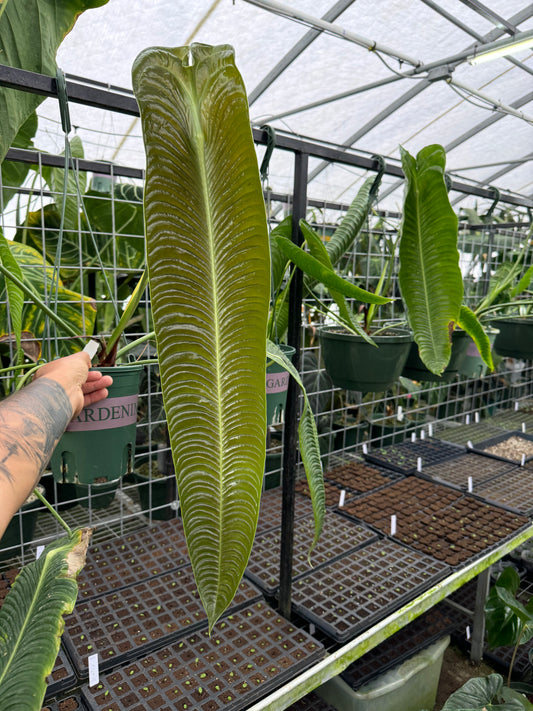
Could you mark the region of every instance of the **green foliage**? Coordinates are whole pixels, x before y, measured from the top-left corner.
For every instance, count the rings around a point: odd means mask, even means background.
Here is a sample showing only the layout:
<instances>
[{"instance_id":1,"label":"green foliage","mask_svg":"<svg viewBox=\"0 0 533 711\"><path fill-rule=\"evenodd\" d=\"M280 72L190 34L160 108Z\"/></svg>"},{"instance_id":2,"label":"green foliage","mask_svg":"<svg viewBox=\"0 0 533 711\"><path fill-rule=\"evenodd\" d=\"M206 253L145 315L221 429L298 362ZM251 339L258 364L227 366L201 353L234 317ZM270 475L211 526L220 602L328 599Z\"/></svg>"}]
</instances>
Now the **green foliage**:
<instances>
[{"instance_id":1,"label":"green foliage","mask_svg":"<svg viewBox=\"0 0 533 711\"><path fill-rule=\"evenodd\" d=\"M490 591L485 604L485 615L487 638L489 647L505 646L522 644L533 638L533 596L525 606L515 597L519 587L520 580L517 571L510 566L505 568Z\"/></svg>"},{"instance_id":2,"label":"green foliage","mask_svg":"<svg viewBox=\"0 0 533 711\"><path fill-rule=\"evenodd\" d=\"M6 3L5 10L0 20L0 53L2 57L2 64L52 76L56 74L56 53L64 37L72 28L78 16L87 9L98 7L105 4L109 0L51 0L44 2L37 0L11 0ZM22 92L2 87L0 91L0 163L4 158L20 128L46 97L28 92Z\"/></svg>"},{"instance_id":3,"label":"green foliage","mask_svg":"<svg viewBox=\"0 0 533 711\"><path fill-rule=\"evenodd\" d=\"M407 310L408 320L418 347L421 359L429 370L436 374L442 373L449 361L451 353L451 331L458 321L463 297L463 285L457 246L457 218L450 204L444 179L445 153L440 145L431 145L422 149L415 158L401 147L402 165L406 180L400 243L400 258L399 281L402 297Z\"/></svg>"},{"instance_id":4,"label":"green foliage","mask_svg":"<svg viewBox=\"0 0 533 711\"><path fill-rule=\"evenodd\" d=\"M39 559L25 566L16 579L0 610L0 708L4 711L40 711L46 689L46 679L55 665L64 624L63 615L71 613L74 607L78 589L76 578L84 564L90 533L89 529L75 531L47 546Z\"/></svg>"},{"instance_id":5,"label":"green foliage","mask_svg":"<svg viewBox=\"0 0 533 711\"><path fill-rule=\"evenodd\" d=\"M197 44L174 49L152 48L140 53L133 66L133 85L140 108L147 158L145 201L147 251L154 323L156 332L163 390L185 531L199 593L207 613L210 629L232 600L248 560L256 528L263 475L266 433L265 396L266 331L270 288L270 261L265 210L249 120L245 87L234 63L233 49L227 45L215 47Z\"/></svg>"},{"instance_id":6,"label":"green foliage","mask_svg":"<svg viewBox=\"0 0 533 711\"><path fill-rule=\"evenodd\" d=\"M470 679L457 691L450 696L442 708L442 711L528 711L533 708L526 698L517 692L504 686L502 677L498 674L492 674L486 677Z\"/></svg>"},{"instance_id":7,"label":"green foliage","mask_svg":"<svg viewBox=\"0 0 533 711\"><path fill-rule=\"evenodd\" d=\"M267 346L267 356L285 368L293 377L301 389L304 399L304 406L299 425L299 437L300 451L306 474L312 499L313 510L315 525L315 535L309 555L319 539L322 529L325 512L325 496L318 435L312 409L310 405L304 385L297 371L278 346L269 340Z\"/></svg>"}]
</instances>

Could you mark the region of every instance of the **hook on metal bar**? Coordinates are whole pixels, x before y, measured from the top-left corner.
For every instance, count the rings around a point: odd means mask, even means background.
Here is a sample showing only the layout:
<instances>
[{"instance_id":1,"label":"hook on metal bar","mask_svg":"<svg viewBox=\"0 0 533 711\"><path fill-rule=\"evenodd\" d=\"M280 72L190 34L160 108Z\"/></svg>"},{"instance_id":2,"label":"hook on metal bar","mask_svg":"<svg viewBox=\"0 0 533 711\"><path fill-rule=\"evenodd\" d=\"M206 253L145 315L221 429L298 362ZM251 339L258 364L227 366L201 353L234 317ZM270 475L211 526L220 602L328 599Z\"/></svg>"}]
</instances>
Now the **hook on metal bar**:
<instances>
[{"instance_id":1,"label":"hook on metal bar","mask_svg":"<svg viewBox=\"0 0 533 711\"><path fill-rule=\"evenodd\" d=\"M62 128L67 137L71 130L71 125L65 76L62 70L58 66L56 73L56 86L59 105Z\"/></svg>"},{"instance_id":2,"label":"hook on metal bar","mask_svg":"<svg viewBox=\"0 0 533 711\"><path fill-rule=\"evenodd\" d=\"M274 129L269 125L265 125L260 128L267 133L267 142L266 149L260 168L260 174L263 181L267 181L267 178L270 160L274 149L276 145L276 133Z\"/></svg>"}]
</instances>

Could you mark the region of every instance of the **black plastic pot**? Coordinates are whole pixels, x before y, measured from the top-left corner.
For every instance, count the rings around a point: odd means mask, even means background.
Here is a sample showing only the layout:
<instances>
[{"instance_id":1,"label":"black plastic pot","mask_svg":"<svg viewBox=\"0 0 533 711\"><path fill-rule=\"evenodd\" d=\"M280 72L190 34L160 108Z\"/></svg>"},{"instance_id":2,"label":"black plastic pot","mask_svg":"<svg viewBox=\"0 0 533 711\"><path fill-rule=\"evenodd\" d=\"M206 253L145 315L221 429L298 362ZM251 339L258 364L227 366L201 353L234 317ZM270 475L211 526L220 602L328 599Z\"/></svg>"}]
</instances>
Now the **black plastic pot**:
<instances>
[{"instance_id":1,"label":"black plastic pot","mask_svg":"<svg viewBox=\"0 0 533 711\"><path fill-rule=\"evenodd\" d=\"M470 339L467 333L463 331L455 330L452 335L452 346L450 359L448 365L441 375L437 375L428 370L422 361L419 356L418 346L414 341L411 345L407 360L403 369L402 375L413 380L425 382L451 382L460 373L467 351Z\"/></svg>"},{"instance_id":2,"label":"black plastic pot","mask_svg":"<svg viewBox=\"0 0 533 711\"><path fill-rule=\"evenodd\" d=\"M116 491L119 485L119 479L107 482L94 482L92 485L79 483L74 484L75 495L82 507L87 508L100 509L108 507L114 500Z\"/></svg>"},{"instance_id":3,"label":"black plastic pot","mask_svg":"<svg viewBox=\"0 0 533 711\"><path fill-rule=\"evenodd\" d=\"M379 347L372 346L361 337L350 333L339 327L326 326L319 329L319 335L325 367L335 386L362 392L381 392L387 390L399 377L406 361L413 336L407 330L397 329L386 334L371 337Z\"/></svg>"},{"instance_id":4,"label":"black plastic pot","mask_svg":"<svg viewBox=\"0 0 533 711\"><path fill-rule=\"evenodd\" d=\"M109 482L117 479L131 471L135 447L137 412L137 402L140 376L143 366L137 365L129 365L96 369L113 377L113 382L106 399L83 409L79 416L72 421L53 452L50 462L54 477L57 481L84 484L86 485L103 478Z\"/></svg>"},{"instance_id":5,"label":"black plastic pot","mask_svg":"<svg viewBox=\"0 0 533 711\"><path fill-rule=\"evenodd\" d=\"M270 362L267 366L266 373L266 390L267 412L267 426L281 421L281 415L285 408L290 375L282 366L274 362ZM291 346L280 344L278 347L288 359L291 359L296 350Z\"/></svg>"},{"instance_id":6,"label":"black plastic pot","mask_svg":"<svg viewBox=\"0 0 533 711\"><path fill-rule=\"evenodd\" d=\"M138 490L142 512L151 512L151 518L157 520L169 520L176 517L176 510L170 505L177 499L176 480L172 463L172 459L169 449L152 456L152 476L146 473L137 467L133 473L134 480L138 485ZM138 461L139 466L148 462L148 456ZM154 469L157 474L154 476Z\"/></svg>"},{"instance_id":7,"label":"black plastic pot","mask_svg":"<svg viewBox=\"0 0 533 711\"><path fill-rule=\"evenodd\" d=\"M492 325L499 330L494 342L494 349L500 356L510 357L528 360L533 358L533 318L510 318L506 319L499 319L492 321Z\"/></svg>"}]
</instances>

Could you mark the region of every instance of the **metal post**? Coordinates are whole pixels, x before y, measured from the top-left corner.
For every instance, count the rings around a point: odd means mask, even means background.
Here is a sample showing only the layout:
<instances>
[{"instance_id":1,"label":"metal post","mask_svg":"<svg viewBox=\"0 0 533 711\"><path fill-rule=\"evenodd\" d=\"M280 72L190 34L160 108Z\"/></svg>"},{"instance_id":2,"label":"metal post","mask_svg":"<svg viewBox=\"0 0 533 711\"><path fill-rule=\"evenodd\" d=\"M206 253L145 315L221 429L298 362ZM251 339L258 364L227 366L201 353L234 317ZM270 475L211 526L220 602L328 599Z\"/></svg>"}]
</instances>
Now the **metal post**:
<instances>
[{"instance_id":1,"label":"metal post","mask_svg":"<svg viewBox=\"0 0 533 711\"><path fill-rule=\"evenodd\" d=\"M282 519L281 527L279 605L281 614L289 620L291 612L291 593L294 517L295 475L298 442L297 433L299 402L298 385L291 379L288 390L285 417L285 426L283 456ZM292 240L300 246L303 240L298 221L306 215L308 160L307 153L295 152L292 225ZM300 370L301 350L301 317L303 276L301 271L293 267L295 271L291 284L289 298L288 344L297 349L292 360L296 369Z\"/></svg>"},{"instance_id":2,"label":"metal post","mask_svg":"<svg viewBox=\"0 0 533 711\"><path fill-rule=\"evenodd\" d=\"M490 566L479 574L477 581L476 599L474 611L473 626L470 657L473 662L478 663L481 661L483 654L485 630L485 621L484 608L485 602L489 589L491 568Z\"/></svg>"}]
</instances>

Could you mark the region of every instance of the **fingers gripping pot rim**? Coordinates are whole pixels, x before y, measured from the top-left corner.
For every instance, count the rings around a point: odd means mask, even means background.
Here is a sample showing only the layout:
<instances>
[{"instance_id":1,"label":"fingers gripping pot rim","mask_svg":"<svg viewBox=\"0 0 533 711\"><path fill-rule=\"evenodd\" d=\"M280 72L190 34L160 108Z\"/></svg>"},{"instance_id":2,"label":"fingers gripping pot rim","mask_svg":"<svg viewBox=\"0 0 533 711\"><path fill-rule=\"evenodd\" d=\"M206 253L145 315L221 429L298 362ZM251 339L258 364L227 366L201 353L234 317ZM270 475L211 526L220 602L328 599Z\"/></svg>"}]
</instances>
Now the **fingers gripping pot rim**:
<instances>
[{"instance_id":1,"label":"fingers gripping pot rim","mask_svg":"<svg viewBox=\"0 0 533 711\"><path fill-rule=\"evenodd\" d=\"M105 375L112 375L113 383L108 390L107 398L83 409L79 415L72 420L55 448L50 462L54 478L58 481L91 484L96 480L113 481L132 471L135 448L137 409L140 375L143 369L143 365L123 365L119 366L95 368Z\"/></svg>"}]
</instances>

